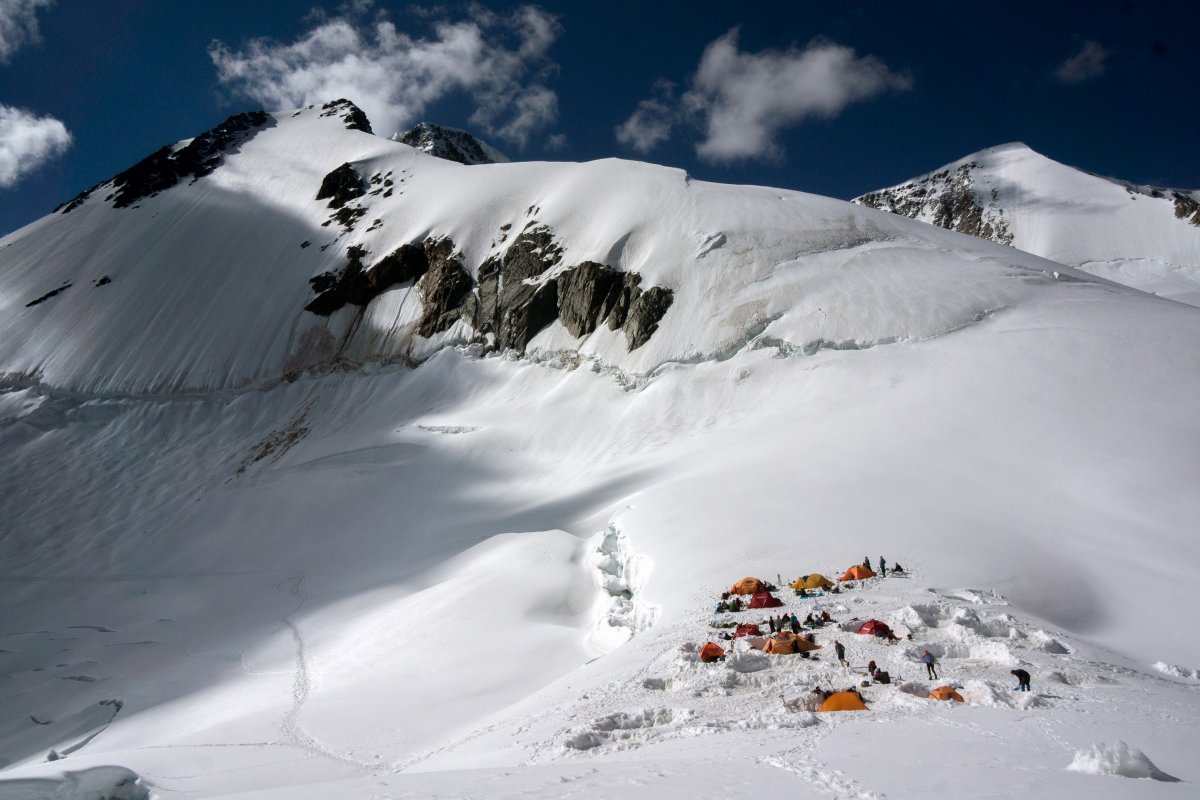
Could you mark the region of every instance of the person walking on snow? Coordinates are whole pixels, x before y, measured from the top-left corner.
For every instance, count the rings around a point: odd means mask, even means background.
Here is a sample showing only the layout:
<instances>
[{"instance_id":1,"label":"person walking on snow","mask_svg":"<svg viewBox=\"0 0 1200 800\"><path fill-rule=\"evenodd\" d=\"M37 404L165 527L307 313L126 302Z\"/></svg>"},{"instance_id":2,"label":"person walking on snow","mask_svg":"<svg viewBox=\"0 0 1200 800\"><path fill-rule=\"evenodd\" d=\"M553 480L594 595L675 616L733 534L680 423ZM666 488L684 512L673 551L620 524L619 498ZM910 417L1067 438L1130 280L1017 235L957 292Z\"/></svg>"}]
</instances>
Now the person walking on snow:
<instances>
[{"instance_id":1,"label":"person walking on snow","mask_svg":"<svg viewBox=\"0 0 1200 800\"><path fill-rule=\"evenodd\" d=\"M879 557L880 575L886 577L887 571L886 566L886 562L883 556Z\"/></svg>"},{"instance_id":2,"label":"person walking on snow","mask_svg":"<svg viewBox=\"0 0 1200 800\"><path fill-rule=\"evenodd\" d=\"M841 666L848 668L848 664L845 658L845 649L843 644L835 640L834 645L837 658Z\"/></svg>"},{"instance_id":3,"label":"person walking on snow","mask_svg":"<svg viewBox=\"0 0 1200 800\"><path fill-rule=\"evenodd\" d=\"M1018 686L1014 688L1014 691L1030 691L1030 675L1025 669L1015 669L1010 671L1019 681Z\"/></svg>"},{"instance_id":4,"label":"person walking on snow","mask_svg":"<svg viewBox=\"0 0 1200 800\"><path fill-rule=\"evenodd\" d=\"M930 653L928 649L925 649L923 653L923 657L922 659L926 666L929 679L937 679L938 677L936 670L936 658Z\"/></svg>"}]
</instances>

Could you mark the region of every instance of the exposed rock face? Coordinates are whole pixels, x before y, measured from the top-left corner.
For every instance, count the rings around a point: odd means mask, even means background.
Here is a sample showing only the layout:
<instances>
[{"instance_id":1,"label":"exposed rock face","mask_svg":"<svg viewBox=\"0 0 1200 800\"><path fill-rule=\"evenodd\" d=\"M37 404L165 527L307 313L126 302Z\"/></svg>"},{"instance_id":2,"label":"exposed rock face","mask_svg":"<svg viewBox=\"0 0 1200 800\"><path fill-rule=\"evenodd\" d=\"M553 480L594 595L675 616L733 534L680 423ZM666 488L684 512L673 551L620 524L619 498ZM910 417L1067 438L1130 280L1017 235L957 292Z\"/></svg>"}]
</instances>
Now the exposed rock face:
<instances>
[{"instance_id":1,"label":"exposed rock face","mask_svg":"<svg viewBox=\"0 0 1200 800\"><path fill-rule=\"evenodd\" d=\"M531 339L556 317L557 286L536 283L537 279L561 261L561 249L554 243L552 232L546 228L538 227L523 232L516 237L503 256L489 258L479 268L479 290L475 303L468 305L468 313L473 326L479 331L496 333L498 346L523 351Z\"/></svg>"},{"instance_id":2,"label":"exposed rock face","mask_svg":"<svg viewBox=\"0 0 1200 800\"><path fill-rule=\"evenodd\" d=\"M423 151L437 157L467 165L498 163L509 162L508 158L491 146L467 132L426 122L422 122L404 133L393 136L394 140Z\"/></svg>"},{"instance_id":3,"label":"exposed rock face","mask_svg":"<svg viewBox=\"0 0 1200 800\"><path fill-rule=\"evenodd\" d=\"M329 199L328 208L340 209L350 201L366 194L367 190L367 183L353 168L349 163L344 163L325 176L315 199Z\"/></svg>"},{"instance_id":4,"label":"exposed rock face","mask_svg":"<svg viewBox=\"0 0 1200 800\"><path fill-rule=\"evenodd\" d=\"M657 329L660 321L673 302L673 292L661 287L653 287L638 296L629 311L628 318L623 328L625 333L628 347L630 351L637 349L648 341Z\"/></svg>"},{"instance_id":5,"label":"exposed rock face","mask_svg":"<svg viewBox=\"0 0 1200 800\"><path fill-rule=\"evenodd\" d=\"M362 247L354 246L347 250L347 263L339 273L326 272L310 279L310 285L317 295L304 309L320 316L328 316L348 303L353 305L364 306L384 291L395 285L420 278L428 270L429 262L424 248L406 243L368 269L363 266L362 260L368 253Z\"/></svg>"},{"instance_id":6,"label":"exposed rock face","mask_svg":"<svg viewBox=\"0 0 1200 800\"><path fill-rule=\"evenodd\" d=\"M999 206L996 190L992 190L989 202L985 205L979 200L973 186L972 170L980 168L980 163L972 162L962 165L952 172L948 169L900 186L863 195L852 202L916 219L924 219L944 228L1005 244L1011 244L1014 238L1003 211Z\"/></svg>"},{"instance_id":7,"label":"exposed rock face","mask_svg":"<svg viewBox=\"0 0 1200 800\"><path fill-rule=\"evenodd\" d=\"M364 306L388 288L412 280L423 309L414 331L425 338L446 331L462 318L478 333L492 333L498 347L524 352L532 338L558 319L574 337L591 335L601 324L624 332L629 350L637 349L652 337L673 299L671 291L658 286L642 292L640 276L594 262L585 262L545 277L561 263L562 252L549 229L539 226L517 236L504 254L491 257L479 267L477 290L452 239L426 239L422 244L404 244L368 268L363 265L367 252L358 245L347 250L347 263L338 273L326 272L309 280L316 296L305 309L325 317L347 304Z\"/></svg>"},{"instance_id":8,"label":"exposed rock face","mask_svg":"<svg viewBox=\"0 0 1200 800\"><path fill-rule=\"evenodd\" d=\"M424 248L429 267L416 286L423 308L423 314L417 325L417 333L426 338L450 328L462 316L461 307L473 285L472 277L463 269L452 240L446 239L426 240Z\"/></svg>"},{"instance_id":9,"label":"exposed rock face","mask_svg":"<svg viewBox=\"0 0 1200 800\"><path fill-rule=\"evenodd\" d=\"M1178 192L1173 192L1174 209L1175 217L1188 222L1193 225L1200 226L1200 203L1194 197Z\"/></svg>"},{"instance_id":10,"label":"exposed rock face","mask_svg":"<svg viewBox=\"0 0 1200 800\"><path fill-rule=\"evenodd\" d=\"M57 288L46 293L26 303L25 307L29 308L34 307L60 294L70 288L73 284L66 281Z\"/></svg>"},{"instance_id":11,"label":"exposed rock face","mask_svg":"<svg viewBox=\"0 0 1200 800\"><path fill-rule=\"evenodd\" d=\"M82 193L61 207L64 214L81 205L97 189L110 182L116 190L105 199L112 199L115 208L124 208L176 185L180 180L190 177L192 182L212 173L223 163L223 155L251 138L274 120L262 110L232 116L214 128L196 137L178 150L165 146L112 179Z\"/></svg>"},{"instance_id":12,"label":"exposed rock face","mask_svg":"<svg viewBox=\"0 0 1200 800\"><path fill-rule=\"evenodd\" d=\"M559 290L558 317L573 336L580 337L594 332L599 325L606 320L615 305L623 285L623 273L611 267L588 261L564 272L558 278Z\"/></svg>"},{"instance_id":13,"label":"exposed rock face","mask_svg":"<svg viewBox=\"0 0 1200 800\"><path fill-rule=\"evenodd\" d=\"M372 127L365 113L349 100L343 98L323 104L321 117L339 116L344 123L347 130L357 130L373 135Z\"/></svg>"}]
</instances>

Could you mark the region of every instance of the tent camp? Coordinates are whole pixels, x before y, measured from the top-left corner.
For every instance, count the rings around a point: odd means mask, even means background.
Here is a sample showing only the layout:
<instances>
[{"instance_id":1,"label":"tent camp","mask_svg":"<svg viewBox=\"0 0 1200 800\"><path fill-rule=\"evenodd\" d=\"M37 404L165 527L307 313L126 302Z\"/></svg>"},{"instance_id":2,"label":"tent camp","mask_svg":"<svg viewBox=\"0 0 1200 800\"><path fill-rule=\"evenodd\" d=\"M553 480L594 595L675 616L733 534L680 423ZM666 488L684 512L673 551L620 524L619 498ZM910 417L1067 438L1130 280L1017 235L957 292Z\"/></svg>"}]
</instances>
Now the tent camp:
<instances>
[{"instance_id":1,"label":"tent camp","mask_svg":"<svg viewBox=\"0 0 1200 800\"><path fill-rule=\"evenodd\" d=\"M749 608L753 609L778 607L783 605L783 602L765 590L756 592L753 596L749 604Z\"/></svg>"},{"instance_id":2,"label":"tent camp","mask_svg":"<svg viewBox=\"0 0 1200 800\"><path fill-rule=\"evenodd\" d=\"M862 698L857 692L836 692L828 697L818 708L818 712L859 711L869 710Z\"/></svg>"},{"instance_id":3,"label":"tent camp","mask_svg":"<svg viewBox=\"0 0 1200 800\"><path fill-rule=\"evenodd\" d=\"M709 663L723 659L725 656L725 651L718 645L712 642L707 642L700 651L699 656L700 660L705 663Z\"/></svg>"},{"instance_id":4,"label":"tent camp","mask_svg":"<svg viewBox=\"0 0 1200 800\"><path fill-rule=\"evenodd\" d=\"M856 633L881 637L883 638L898 639L887 624L877 619L870 619L864 623L857 629Z\"/></svg>"},{"instance_id":5,"label":"tent camp","mask_svg":"<svg viewBox=\"0 0 1200 800\"><path fill-rule=\"evenodd\" d=\"M764 653L771 654L793 654L797 651L794 645L794 637L782 636L773 636L766 641L762 649Z\"/></svg>"},{"instance_id":6,"label":"tent camp","mask_svg":"<svg viewBox=\"0 0 1200 800\"><path fill-rule=\"evenodd\" d=\"M819 573L815 573L799 578L790 585L791 589L798 590L802 589L811 590L825 589L833 587L834 583Z\"/></svg>"},{"instance_id":7,"label":"tent camp","mask_svg":"<svg viewBox=\"0 0 1200 800\"><path fill-rule=\"evenodd\" d=\"M747 624L738 625L733 635L734 638L745 636L759 636L763 634L757 624Z\"/></svg>"},{"instance_id":8,"label":"tent camp","mask_svg":"<svg viewBox=\"0 0 1200 800\"><path fill-rule=\"evenodd\" d=\"M960 703L964 702L963 697L952 687L947 685L935 688L929 693L929 699L949 701L947 700L952 700Z\"/></svg>"},{"instance_id":9,"label":"tent camp","mask_svg":"<svg viewBox=\"0 0 1200 800\"><path fill-rule=\"evenodd\" d=\"M766 584L757 578L750 577L746 577L737 582L729 589L729 593L738 595L753 594L766 590Z\"/></svg>"},{"instance_id":10,"label":"tent camp","mask_svg":"<svg viewBox=\"0 0 1200 800\"><path fill-rule=\"evenodd\" d=\"M863 565L855 565L847 570L840 580L844 582L855 580L862 580L876 576L875 572Z\"/></svg>"}]
</instances>

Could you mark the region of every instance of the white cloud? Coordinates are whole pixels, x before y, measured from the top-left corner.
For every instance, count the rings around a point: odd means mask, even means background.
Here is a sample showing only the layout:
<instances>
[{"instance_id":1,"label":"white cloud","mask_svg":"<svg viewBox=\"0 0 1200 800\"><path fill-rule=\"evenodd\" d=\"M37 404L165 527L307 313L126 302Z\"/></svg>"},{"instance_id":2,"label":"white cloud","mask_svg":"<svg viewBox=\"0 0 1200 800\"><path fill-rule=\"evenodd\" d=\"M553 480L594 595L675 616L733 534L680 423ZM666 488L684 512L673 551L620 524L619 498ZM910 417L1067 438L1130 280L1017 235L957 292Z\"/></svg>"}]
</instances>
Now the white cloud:
<instances>
[{"instance_id":1,"label":"white cloud","mask_svg":"<svg viewBox=\"0 0 1200 800\"><path fill-rule=\"evenodd\" d=\"M617 129L618 140L644 152L669 138L673 127L686 120L700 127L704 138L695 146L699 155L708 161L723 162L749 158L779 158L783 152L777 134L812 117L834 118L847 106L890 90L906 90L912 87L911 77L891 71L881 60L871 56L858 57L852 49L826 40L815 40L804 47L748 53L739 50L737 28L707 45L687 91L677 101L670 94L643 101L633 115Z\"/></svg>"},{"instance_id":2,"label":"white cloud","mask_svg":"<svg viewBox=\"0 0 1200 800\"><path fill-rule=\"evenodd\" d=\"M674 85L666 81L659 81L655 87L655 96L641 101L633 114L623 123L615 128L616 137L619 142L641 153L647 153L659 144L668 140L679 116L676 100L674 96Z\"/></svg>"},{"instance_id":3,"label":"white cloud","mask_svg":"<svg viewBox=\"0 0 1200 800\"><path fill-rule=\"evenodd\" d=\"M546 141L544 147L546 151L553 152L558 152L564 150L568 145L568 140L566 135L562 133L556 133L549 136Z\"/></svg>"},{"instance_id":4,"label":"white cloud","mask_svg":"<svg viewBox=\"0 0 1200 800\"><path fill-rule=\"evenodd\" d=\"M465 18L453 20L436 11L409 16L426 20L431 30L423 39L398 31L382 11L367 19L372 3L360 2L343 8L341 15L315 20L314 27L290 45L257 38L235 50L216 40L208 49L220 81L235 92L272 108L296 107L346 97L364 109L377 132L386 135L417 122L431 103L456 92L465 92L476 105L470 121L494 135L523 147L531 134L557 119L557 94L545 84L554 67L546 54L563 31L556 18L539 8L525 5L503 15L473 5Z\"/></svg>"},{"instance_id":5,"label":"white cloud","mask_svg":"<svg viewBox=\"0 0 1200 800\"><path fill-rule=\"evenodd\" d=\"M72 144L72 137L61 121L49 116L39 117L22 109L0 104L0 189L14 186L24 175L35 170L48 160L64 153Z\"/></svg>"},{"instance_id":6,"label":"white cloud","mask_svg":"<svg viewBox=\"0 0 1200 800\"><path fill-rule=\"evenodd\" d=\"M1105 61L1111 52L1095 41L1087 40L1081 46L1077 53L1064 61L1056 71L1056 75L1060 82L1067 84L1076 84L1101 76L1105 71Z\"/></svg>"},{"instance_id":7,"label":"white cloud","mask_svg":"<svg viewBox=\"0 0 1200 800\"><path fill-rule=\"evenodd\" d=\"M53 0L0 0L0 64L7 63L11 58L24 44L38 42L40 38L36 14L38 10L52 5Z\"/></svg>"}]
</instances>

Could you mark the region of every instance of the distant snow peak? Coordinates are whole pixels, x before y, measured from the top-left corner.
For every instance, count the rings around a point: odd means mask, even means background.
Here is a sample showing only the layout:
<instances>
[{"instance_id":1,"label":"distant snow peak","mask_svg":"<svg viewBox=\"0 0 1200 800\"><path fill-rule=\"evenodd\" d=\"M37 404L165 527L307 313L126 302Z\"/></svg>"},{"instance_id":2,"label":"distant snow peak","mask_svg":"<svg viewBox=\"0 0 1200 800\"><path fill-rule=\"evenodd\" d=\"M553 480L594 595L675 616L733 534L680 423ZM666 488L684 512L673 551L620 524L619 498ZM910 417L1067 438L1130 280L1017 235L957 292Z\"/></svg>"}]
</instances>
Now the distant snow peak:
<instances>
[{"instance_id":1,"label":"distant snow peak","mask_svg":"<svg viewBox=\"0 0 1200 800\"><path fill-rule=\"evenodd\" d=\"M427 122L422 122L402 134L393 134L392 139L420 150L436 157L468 165L507 163L510 159L490 145L465 131L445 127Z\"/></svg>"},{"instance_id":2,"label":"distant snow peak","mask_svg":"<svg viewBox=\"0 0 1200 800\"><path fill-rule=\"evenodd\" d=\"M929 222L937 226L1011 246L1014 237L999 201L998 191L994 186L981 198L977 192L977 180L974 173L983 166L980 160L972 160L952 168L947 168L898 186L863 195L852 202L869 207ZM1002 146L980 154L1023 148L1022 144Z\"/></svg>"}]
</instances>

